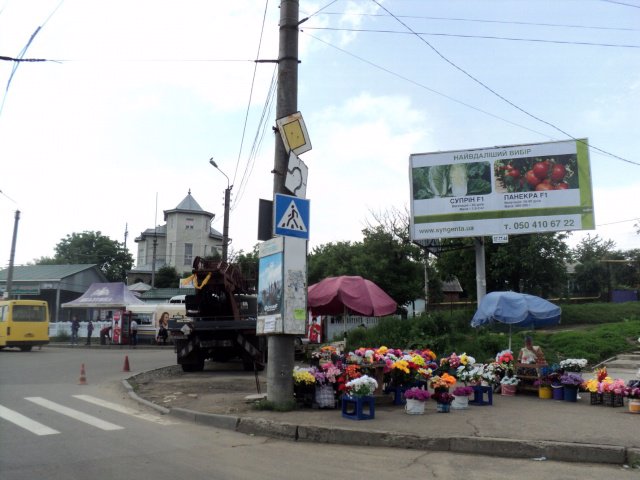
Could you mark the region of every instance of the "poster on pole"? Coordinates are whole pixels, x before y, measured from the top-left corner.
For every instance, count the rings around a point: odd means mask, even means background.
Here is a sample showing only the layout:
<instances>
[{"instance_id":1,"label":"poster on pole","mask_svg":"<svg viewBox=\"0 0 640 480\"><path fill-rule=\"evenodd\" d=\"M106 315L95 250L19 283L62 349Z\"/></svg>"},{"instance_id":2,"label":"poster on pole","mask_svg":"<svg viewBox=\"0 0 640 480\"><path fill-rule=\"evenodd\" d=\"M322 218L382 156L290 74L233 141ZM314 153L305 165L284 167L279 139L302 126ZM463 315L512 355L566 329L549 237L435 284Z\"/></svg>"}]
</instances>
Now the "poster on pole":
<instances>
[{"instance_id":1,"label":"poster on pole","mask_svg":"<svg viewBox=\"0 0 640 480\"><path fill-rule=\"evenodd\" d=\"M411 239L416 241L429 239L521 234L590 229L595 228L590 167L587 139L466 150L415 154L410 155Z\"/></svg>"}]
</instances>

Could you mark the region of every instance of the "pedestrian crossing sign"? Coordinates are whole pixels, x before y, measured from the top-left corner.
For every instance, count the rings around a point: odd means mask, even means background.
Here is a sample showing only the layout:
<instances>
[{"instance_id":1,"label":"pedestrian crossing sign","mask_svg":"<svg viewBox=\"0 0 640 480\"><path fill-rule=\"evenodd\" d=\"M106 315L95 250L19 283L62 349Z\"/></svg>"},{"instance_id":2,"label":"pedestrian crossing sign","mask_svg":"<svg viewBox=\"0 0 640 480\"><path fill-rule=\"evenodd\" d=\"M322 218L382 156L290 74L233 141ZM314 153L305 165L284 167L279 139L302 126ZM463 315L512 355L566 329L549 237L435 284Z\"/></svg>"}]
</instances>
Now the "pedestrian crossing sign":
<instances>
[{"instance_id":1,"label":"pedestrian crossing sign","mask_svg":"<svg viewBox=\"0 0 640 480\"><path fill-rule=\"evenodd\" d=\"M290 236L306 239L309 239L309 200L282 194L275 194L274 217L274 221L275 235Z\"/></svg>"}]
</instances>

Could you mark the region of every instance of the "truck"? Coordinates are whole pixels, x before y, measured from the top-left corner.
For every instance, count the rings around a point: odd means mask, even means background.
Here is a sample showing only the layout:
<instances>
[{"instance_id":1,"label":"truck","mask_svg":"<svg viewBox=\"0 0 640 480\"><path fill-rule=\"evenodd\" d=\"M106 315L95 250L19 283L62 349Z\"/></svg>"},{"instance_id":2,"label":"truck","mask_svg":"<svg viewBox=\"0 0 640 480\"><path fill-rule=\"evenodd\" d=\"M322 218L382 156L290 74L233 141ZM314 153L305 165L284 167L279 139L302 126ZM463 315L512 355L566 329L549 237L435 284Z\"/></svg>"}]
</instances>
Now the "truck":
<instances>
[{"instance_id":1,"label":"truck","mask_svg":"<svg viewBox=\"0 0 640 480\"><path fill-rule=\"evenodd\" d=\"M169 318L168 329L174 345L178 363L184 372L203 371L205 360L226 361L239 357L242 361L244 369L248 371L264 370L266 358L266 338L256 334L257 312L256 278L249 272L243 272L239 265L218 260L196 257L193 262L192 279L195 289L195 294L185 296L185 304L186 316Z\"/></svg>"}]
</instances>

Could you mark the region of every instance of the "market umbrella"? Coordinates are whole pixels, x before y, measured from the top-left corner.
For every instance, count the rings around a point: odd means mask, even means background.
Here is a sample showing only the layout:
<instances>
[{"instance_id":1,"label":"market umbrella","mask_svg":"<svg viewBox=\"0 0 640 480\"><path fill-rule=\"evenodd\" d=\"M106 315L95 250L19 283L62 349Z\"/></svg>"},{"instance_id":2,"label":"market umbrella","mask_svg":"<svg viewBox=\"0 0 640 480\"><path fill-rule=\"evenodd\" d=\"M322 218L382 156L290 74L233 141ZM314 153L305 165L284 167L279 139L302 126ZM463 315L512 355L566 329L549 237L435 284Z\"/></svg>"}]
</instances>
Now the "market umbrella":
<instances>
[{"instance_id":1,"label":"market umbrella","mask_svg":"<svg viewBox=\"0 0 640 480\"><path fill-rule=\"evenodd\" d=\"M382 316L389 315L395 312L398 304L385 292L373 282L358 276L340 276L338 277L329 277L313 285L309 286L307 303L312 312L321 315L337 315L344 314L347 309L365 316Z\"/></svg>"},{"instance_id":2,"label":"market umbrella","mask_svg":"<svg viewBox=\"0 0 640 480\"><path fill-rule=\"evenodd\" d=\"M509 291L507 292L492 292L485 295L479 303L478 308L471 321L471 326L476 327L497 322L509 324L509 349L511 349L511 331L512 325L527 328L535 328L560 324L561 308L546 300L532 295Z\"/></svg>"}]
</instances>

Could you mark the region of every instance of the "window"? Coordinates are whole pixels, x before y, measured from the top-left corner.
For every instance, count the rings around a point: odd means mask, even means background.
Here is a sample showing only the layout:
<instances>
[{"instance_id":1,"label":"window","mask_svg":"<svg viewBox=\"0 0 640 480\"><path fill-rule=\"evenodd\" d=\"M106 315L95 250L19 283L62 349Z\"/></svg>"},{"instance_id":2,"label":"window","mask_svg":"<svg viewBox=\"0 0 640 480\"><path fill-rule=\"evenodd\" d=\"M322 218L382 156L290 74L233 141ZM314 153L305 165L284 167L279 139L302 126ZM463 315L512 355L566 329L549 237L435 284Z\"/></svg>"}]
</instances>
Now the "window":
<instances>
[{"instance_id":1,"label":"window","mask_svg":"<svg viewBox=\"0 0 640 480\"><path fill-rule=\"evenodd\" d=\"M186 218L185 221L185 230L193 230L194 228L194 219L192 218Z\"/></svg>"},{"instance_id":2,"label":"window","mask_svg":"<svg viewBox=\"0 0 640 480\"><path fill-rule=\"evenodd\" d=\"M192 259L193 251L193 244L187 243L185 243L184 266L185 265L191 265L193 261Z\"/></svg>"},{"instance_id":3,"label":"window","mask_svg":"<svg viewBox=\"0 0 640 480\"><path fill-rule=\"evenodd\" d=\"M41 306L13 305L13 320L17 322L45 322L46 320L45 308Z\"/></svg>"}]
</instances>

